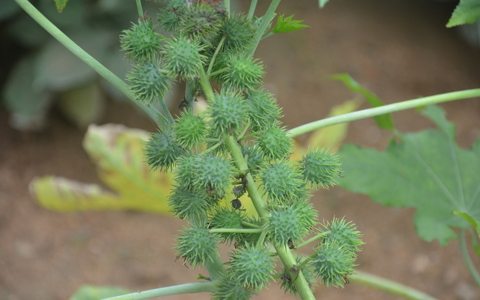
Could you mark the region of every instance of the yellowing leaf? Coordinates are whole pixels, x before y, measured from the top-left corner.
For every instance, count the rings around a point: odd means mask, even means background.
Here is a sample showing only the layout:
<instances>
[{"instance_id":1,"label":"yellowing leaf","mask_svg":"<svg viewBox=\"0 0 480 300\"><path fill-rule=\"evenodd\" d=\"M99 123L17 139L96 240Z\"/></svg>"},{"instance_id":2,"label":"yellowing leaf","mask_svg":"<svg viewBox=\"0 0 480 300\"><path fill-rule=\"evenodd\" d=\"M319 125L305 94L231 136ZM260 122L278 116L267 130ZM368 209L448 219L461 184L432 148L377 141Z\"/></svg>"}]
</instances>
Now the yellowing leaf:
<instances>
[{"instance_id":1,"label":"yellowing leaf","mask_svg":"<svg viewBox=\"0 0 480 300\"><path fill-rule=\"evenodd\" d=\"M345 138L348 130L348 123L340 124L319 129L313 132L313 133L307 142L307 147L325 148L336 152ZM354 99L343 103L332 108L328 116L331 117L340 115L354 111L360 106L362 100ZM291 156L291 161L296 161L300 160L302 155L306 152L307 148L302 146L296 139L295 141L294 152Z\"/></svg>"},{"instance_id":2,"label":"yellowing leaf","mask_svg":"<svg viewBox=\"0 0 480 300\"><path fill-rule=\"evenodd\" d=\"M39 203L46 208L62 212L69 212L87 210L111 210L126 209L171 215L167 203L167 197L170 192L170 186L172 182L172 174L156 171L150 171L149 166L144 162L142 149L144 143L150 136L148 132L135 129L130 129L121 125L108 124L102 126L90 125L83 143L84 148L97 166L98 176L115 192L109 192L96 185L79 183L61 178L49 177L34 179L31 183L31 191L37 198Z\"/></svg>"},{"instance_id":3,"label":"yellowing leaf","mask_svg":"<svg viewBox=\"0 0 480 300\"><path fill-rule=\"evenodd\" d=\"M332 151L336 152L340 146L341 142L345 139L347 133L348 127L348 123L343 123L337 125L326 127L315 131L308 140L309 146L319 148L326 148ZM328 116L328 117L332 117L352 112L356 110L361 105L361 101L356 99L352 99L354 100L347 101L340 105L338 105L332 108Z\"/></svg>"}]
</instances>

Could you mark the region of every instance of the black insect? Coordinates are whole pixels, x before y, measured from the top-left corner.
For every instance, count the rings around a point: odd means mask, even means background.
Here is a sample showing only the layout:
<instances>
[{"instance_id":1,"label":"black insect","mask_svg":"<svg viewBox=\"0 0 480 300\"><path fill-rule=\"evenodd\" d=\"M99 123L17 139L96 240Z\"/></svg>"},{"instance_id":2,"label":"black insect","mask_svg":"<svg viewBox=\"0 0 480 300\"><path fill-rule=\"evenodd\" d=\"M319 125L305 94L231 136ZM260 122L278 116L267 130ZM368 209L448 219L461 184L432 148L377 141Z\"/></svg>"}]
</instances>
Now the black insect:
<instances>
[{"instance_id":1,"label":"black insect","mask_svg":"<svg viewBox=\"0 0 480 300\"><path fill-rule=\"evenodd\" d=\"M291 249L291 250L295 249L295 247L294 243L290 240L288 240L288 244L287 242L289 249Z\"/></svg>"},{"instance_id":2,"label":"black insect","mask_svg":"<svg viewBox=\"0 0 480 300\"><path fill-rule=\"evenodd\" d=\"M189 106L189 104L185 97L180 101L179 105L178 103L178 108L181 109L185 108Z\"/></svg>"},{"instance_id":3,"label":"black insect","mask_svg":"<svg viewBox=\"0 0 480 300\"><path fill-rule=\"evenodd\" d=\"M234 198L231 202L233 208L238 210L239 209L240 209L242 205L241 201L237 198L235 200Z\"/></svg>"}]
</instances>

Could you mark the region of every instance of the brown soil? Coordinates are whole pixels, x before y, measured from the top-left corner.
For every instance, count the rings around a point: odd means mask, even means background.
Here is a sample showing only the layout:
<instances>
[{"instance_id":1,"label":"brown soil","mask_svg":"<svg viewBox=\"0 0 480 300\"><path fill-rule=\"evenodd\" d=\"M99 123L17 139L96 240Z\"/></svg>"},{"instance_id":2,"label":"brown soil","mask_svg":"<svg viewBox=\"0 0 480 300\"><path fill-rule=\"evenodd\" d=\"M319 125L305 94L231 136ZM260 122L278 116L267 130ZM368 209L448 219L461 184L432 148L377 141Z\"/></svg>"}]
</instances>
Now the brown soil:
<instances>
[{"instance_id":1,"label":"brown soil","mask_svg":"<svg viewBox=\"0 0 480 300\"><path fill-rule=\"evenodd\" d=\"M85 182L98 182L93 166L80 145L85 131L77 129L53 112L46 131L39 133L19 133L8 127L6 111L0 111L0 299L21 300L49 300L66 299L82 284L121 286L134 290L148 289L193 281L202 270L188 269L175 259L176 254L172 249L175 235L185 224L173 218L133 212L96 212L60 214L39 207L28 193L28 183L36 176L54 174ZM312 28L271 37L259 47L258 56L265 62L267 71L266 84L277 96L284 109L286 126L290 128L324 117L332 106L352 98L352 94L339 83L320 80L327 75L346 71L388 103L411 99L419 96L478 87L480 76L480 57L478 50L467 47L457 36L455 30L443 28L452 9L432 1L386 1L382 0L332 1L321 11L314 0L284 2L279 9L280 13L295 14L295 19L304 19ZM419 289L440 299L480 299L480 293L467 271L455 241L443 248L436 242L426 243L416 236L412 221L414 210L386 208L370 201L367 197L333 188L317 193L313 200L321 219L331 220L333 216L343 216L356 223L363 233L366 244L358 260L358 270L374 273ZM480 134L480 102L476 99L445 104L449 119L456 122L458 141L464 147L469 146ZM378 129L371 119L351 123L347 140L367 147L386 148L390 135ZM318 287L315 293L317 299L398 299L392 296L350 283L343 289ZM133 111L128 104L109 103L103 123L121 123L131 127L156 130L146 118ZM411 111L395 113L396 127L402 131L414 131L434 125ZM273 285L254 299L294 299ZM166 297L166 299L209 299L208 294ZM475 263L480 267L480 259L476 258Z\"/></svg>"}]
</instances>

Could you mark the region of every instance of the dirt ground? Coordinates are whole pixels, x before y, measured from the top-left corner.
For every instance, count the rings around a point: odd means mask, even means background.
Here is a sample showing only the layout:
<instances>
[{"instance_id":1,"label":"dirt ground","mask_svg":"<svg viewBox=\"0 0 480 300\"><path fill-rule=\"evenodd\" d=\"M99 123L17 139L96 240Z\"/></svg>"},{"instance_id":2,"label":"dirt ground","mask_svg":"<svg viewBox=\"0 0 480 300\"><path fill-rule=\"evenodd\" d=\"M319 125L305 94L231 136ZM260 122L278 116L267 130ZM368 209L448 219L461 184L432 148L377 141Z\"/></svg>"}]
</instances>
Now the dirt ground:
<instances>
[{"instance_id":1,"label":"dirt ground","mask_svg":"<svg viewBox=\"0 0 480 300\"><path fill-rule=\"evenodd\" d=\"M172 249L175 234L186 224L173 218L134 212L93 212L69 214L59 214L39 207L28 193L28 184L34 176L57 175L85 182L99 182L92 165L81 146L84 130L76 129L53 110L47 129L40 133L20 133L8 127L6 110L0 107L0 300L65 300L82 284L121 286L134 291L184 283L194 280L202 270L185 268ZM324 117L331 107L354 96L339 83L320 80L323 76L346 71L388 103L457 90L480 87L480 51L464 44L453 29L444 29L452 6L431 1L366 0L360 1L335 0L321 11L314 0L298 1L283 1L279 13L293 14L312 27L298 32L269 37L258 49L258 55L266 64L266 85L277 97L284 110L286 127L290 128ZM328 191L318 192L312 200L319 211L321 219L331 220L333 216L344 217L354 222L363 233L366 244L359 257L357 269L393 279L421 290L439 299L480 300L480 291L471 278L461 258L457 242L442 248L436 241L427 244L416 236L412 221L414 210L386 208L370 201L367 197L332 188ZM473 99L445 104L448 119L456 122L458 142L465 148L480 136L480 100ZM347 141L368 147L385 148L390 135L378 129L371 119L351 123ZM398 299L392 296L350 283L343 289L326 289L320 285L315 292L317 299ZM154 125L126 104L110 103L102 123L121 123L131 127L155 130ZM430 122L411 111L394 114L397 127L400 131L413 131L434 126ZM274 285L270 285L268 289L254 299L294 299ZM168 297L164 299L209 299L208 294ZM475 263L480 269L480 259L476 258Z\"/></svg>"}]
</instances>

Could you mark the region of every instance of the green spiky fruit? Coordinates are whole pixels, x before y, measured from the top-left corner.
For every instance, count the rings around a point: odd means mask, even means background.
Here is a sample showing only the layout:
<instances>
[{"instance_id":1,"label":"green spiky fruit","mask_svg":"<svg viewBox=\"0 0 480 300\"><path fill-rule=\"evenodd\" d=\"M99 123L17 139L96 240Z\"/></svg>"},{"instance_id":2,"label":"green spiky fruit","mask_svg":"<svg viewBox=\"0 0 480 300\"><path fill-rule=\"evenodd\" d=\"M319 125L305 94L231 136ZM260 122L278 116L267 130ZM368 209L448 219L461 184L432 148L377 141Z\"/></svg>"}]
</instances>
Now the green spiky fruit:
<instances>
[{"instance_id":1,"label":"green spiky fruit","mask_svg":"<svg viewBox=\"0 0 480 300\"><path fill-rule=\"evenodd\" d=\"M226 132L230 133L241 128L246 121L247 117L247 108L245 102L239 94L230 92L223 92L220 94L216 94L213 102L207 110L210 117L212 126L216 133L219 134Z\"/></svg>"},{"instance_id":2,"label":"green spiky fruit","mask_svg":"<svg viewBox=\"0 0 480 300\"><path fill-rule=\"evenodd\" d=\"M247 164L251 174L255 176L258 172L263 166L265 162L264 161L262 152L258 146L256 145L252 145L254 146L247 146L242 148L242 152L247 161Z\"/></svg>"},{"instance_id":3,"label":"green spiky fruit","mask_svg":"<svg viewBox=\"0 0 480 300\"><path fill-rule=\"evenodd\" d=\"M200 53L204 48L199 43L184 36L179 36L168 41L162 53L164 54L163 59L165 66L170 72L179 76L184 79L192 78L196 76L203 65L205 61L206 57Z\"/></svg>"},{"instance_id":4,"label":"green spiky fruit","mask_svg":"<svg viewBox=\"0 0 480 300\"><path fill-rule=\"evenodd\" d=\"M231 180L233 176L232 166L230 161L220 157L207 155L202 155L198 157L197 164L195 170L195 183L196 187L211 188L215 190L223 191L231 185Z\"/></svg>"},{"instance_id":5,"label":"green spiky fruit","mask_svg":"<svg viewBox=\"0 0 480 300\"><path fill-rule=\"evenodd\" d=\"M258 144L263 153L265 158L269 160L275 160L284 159L292 153L293 144L293 140L289 137L287 135L284 129L274 126L272 126L264 131L257 139Z\"/></svg>"},{"instance_id":6,"label":"green spiky fruit","mask_svg":"<svg viewBox=\"0 0 480 300\"><path fill-rule=\"evenodd\" d=\"M323 243L336 243L341 246L345 249L353 252L357 252L361 251L361 247L364 243L362 240L362 236L361 232L357 230L355 224L351 222L347 222L343 219L334 218L332 222L327 222L321 225L325 228L321 231L329 234L323 237Z\"/></svg>"},{"instance_id":7,"label":"green spiky fruit","mask_svg":"<svg viewBox=\"0 0 480 300\"><path fill-rule=\"evenodd\" d=\"M300 173L296 171L291 163L285 161L282 161L263 169L260 176L264 190L270 200L276 203L290 203L298 199L297 197L300 192L305 189L305 185Z\"/></svg>"},{"instance_id":8,"label":"green spiky fruit","mask_svg":"<svg viewBox=\"0 0 480 300\"><path fill-rule=\"evenodd\" d=\"M235 278L233 274L228 274L216 283L216 288L212 295L214 300L248 300L255 295L255 291L250 288L245 287Z\"/></svg>"},{"instance_id":9,"label":"green spiky fruit","mask_svg":"<svg viewBox=\"0 0 480 300\"><path fill-rule=\"evenodd\" d=\"M322 186L323 188L327 188L330 186L336 185L336 179L339 175L341 171L341 164L338 155L333 154L329 153L325 150L312 149L305 155L300 162L300 166L302 173L305 178L313 187L318 188L318 186Z\"/></svg>"},{"instance_id":10,"label":"green spiky fruit","mask_svg":"<svg viewBox=\"0 0 480 300\"><path fill-rule=\"evenodd\" d=\"M151 139L146 143L145 152L146 161L150 166L153 170L158 169L165 170L169 170L172 168L176 161L184 152L180 146L173 141L172 134L167 132L159 132L152 135Z\"/></svg>"},{"instance_id":11,"label":"green spiky fruit","mask_svg":"<svg viewBox=\"0 0 480 300\"><path fill-rule=\"evenodd\" d=\"M212 214L210 220L210 224L211 228L224 228L239 229L243 229L242 222L245 218L245 213L241 211L224 207L218 207ZM232 242L239 239L244 234L240 233L219 233L223 240L230 244Z\"/></svg>"},{"instance_id":12,"label":"green spiky fruit","mask_svg":"<svg viewBox=\"0 0 480 300\"><path fill-rule=\"evenodd\" d=\"M223 16L213 5L199 3L194 5L188 6L182 18L181 23L178 29L181 33L185 34L187 37L201 41L211 41L218 33L221 27Z\"/></svg>"},{"instance_id":13,"label":"green spiky fruit","mask_svg":"<svg viewBox=\"0 0 480 300\"><path fill-rule=\"evenodd\" d=\"M206 221L207 212L216 202L211 200L213 199L210 196L200 190L195 190L183 189L177 186L172 191L172 193L169 197L169 201L168 205L171 207L171 211L175 213L180 219L186 219L192 221Z\"/></svg>"},{"instance_id":14,"label":"green spiky fruit","mask_svg":"<svg viewBox=\"0 0 480 300\"><path fill-rule=\"evenodd\" d=\"M194 190L195 186L196 174L195 174L198 163L198 155L188 154L183 156L178 159L177 163L178 167L174 169L173 173L175 177L175 180L179 186L183 189L187 189Z\"/></svg>"},{"instance_id":15,"label":"green spiky fruit","mask_svg":"<svg viewBox=\"0 0 480 300\"><path fill-rule=\"evenodd\" d=\"M153 61L156 57L161 48L162 36L155 32L155 27L152 19L148 18L145 19L140 19L137 24L132 23L131 29L123 31L120 37L121 46L123 51L126 51L126 56L131 59L138 62L144 62Z\"/></svg>"},{"instance_id":16,"label":"green spiky fruit","mask_svg":"<svg viewBox=\"0 0 480 300\"><path fill-rule=\"evenodd\" d=\"M321 281L327 286L339 287L343 287L346 282L346 277L354 273L353 267L355 267L356 254L344 248L340 245L336 243L323 243L316 249L314 258L311 260L310 264L316 277L320 277Z\"/></svg>"},{"instance_id":17,"label":"green spiky fruit","mask_svg":"<svg viewBox=\"0 0 480 300\"><path fill-rule=\"evenodd\" d=\"M161 10L157 17L159 23L162 29L165 31L173 33L177 32L181 25L182 20L187 9L187 1L183 0L171 0L165 8Z\"/></svg>"},{"instance_id":18,"label":"green spiky fruit","mask_svg":"<svg viewBox=\"0 0 480 300\"><path fill-rule=\"evenodd\" d=\"M138 100L145 102L150 103L158 99L163 99L165 95L171 87L172 79L165 71L161 70L158 63L147 62L145 63L136 65L132 71L127 75L127 79L130 83L130 87Z\"/></svg>"},{"instance_id":19,"label":"green spiky fruit","mask_svg":"<svg viewBox=\"0 0 480 300\"><path fill-rule=\"evenodd\" d=\"M246 100L247 105L248 105L252 131L256 132L263 131L270 127L274 124L282 117L281 108L277 105L276 100L271 93L267 92L265 89L261 88L261 89L254 90L248 93Z\"/></svg>"},{"instance_id":20,"label":"green spiky fruit","mask_svg":"<svg viewBox=\"0 0 480 300\"><path fill-rule=\"evenodd\" d=\"M238 13L233 13L223 22L218 39L219 41L223 36L225 39L223 46L226 51L232 50L237 51L241 51L250 48L253 44L254 40L253 38L255 34L256 29L251 20L248 20L245 15Z\"/></svg>"},{"instance_id":21,"label":"green spiky fruit","mask_svg":"<svg viewBox=\"0 0 480 300\"><path fill-rule=\"evenodd\" d=\"M183 230L181 234L177 239L176 251L177 251L179 257L184 259L184 262L189 264L193 267L200 265L204 265L206 261L213 261L213 257L217 255L217 246L219 239L217 235L210 233L208 229L196 224L189 228Z\"/></svg>"},{"instance_id":22,"label":"green spiky fruit","mask_svg":"<svg viewBox=\"0 0 480 300\"><path fill-rule=\"evenodd\" d=\"M176 119L176 123L174 125L174 140L180 145L185 148L190 149L195 148L200 146L206 142L207 125L205 121L199 116L195 115L191 112L187 110L182 113L181 117Z\"/></svg>"},{"instance_id":23,"label":"green spiky fruit","mask_svg":"<svg viewBox=\"0 0 480 300\"><path fill-rule=\"evenodd\" d=\"M278 245L285 245L289 242L295 243L307 235L312 229L315 224L317 215L311 204L307 202L301 201L288 206L284 209L271 211L271 215L268 219L266 226L270 241Z\"/></svg>"},{"instance_id":24,"label":"green spiky fruit","mask_svg":"<svg viewBox=\"0 0 480 300\"><path fill-rule=\"evenodd\" d=\"M272 275L275 265L274 260L267 249L263 247L258 247L248 245L235 251L231 256L229 271L238 282L245 287L250 287L254 289L261 289L267 282L273 278Z\"/></svg>"},{"instance_id":25,"label":"green spiky fruit","mask_svg":"<svg viewBox=\"0 0 480 300\"><path fill-rule=\"evenodd\" d=\"M236 55L230 55L229 60L228 68L225 72L220 75L221 82L230 87L236 88L242 91L250 91L256 89L262 83L263 77L265 73L263 69L263 65L256 59L254 59L250 56L243 56L238 54Z\"/></svg>"}]
</instances>

